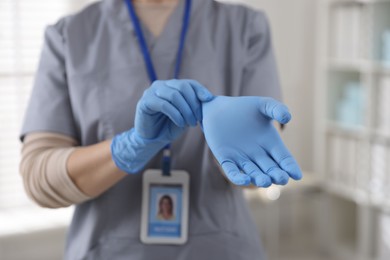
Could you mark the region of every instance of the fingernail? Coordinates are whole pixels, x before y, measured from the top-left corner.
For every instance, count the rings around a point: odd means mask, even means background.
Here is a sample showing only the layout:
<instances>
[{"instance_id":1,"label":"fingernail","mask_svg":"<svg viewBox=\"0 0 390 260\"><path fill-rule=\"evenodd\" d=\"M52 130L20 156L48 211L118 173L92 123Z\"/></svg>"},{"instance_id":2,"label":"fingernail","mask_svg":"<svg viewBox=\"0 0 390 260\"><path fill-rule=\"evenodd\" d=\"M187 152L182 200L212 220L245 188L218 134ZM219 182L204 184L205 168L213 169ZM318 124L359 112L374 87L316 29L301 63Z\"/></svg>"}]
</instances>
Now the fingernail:
<instances>
[{"instance_id":1,"label":"fingernail","mask_svg":"<svg viewBox=\"0 0 390 260\"><path fill-rule=\"evenodd\" d=\"M256 186L261 187L267 187L271 186L272 183L270 179L267 179L263 177L259 176L255 178L255 182Z\"/></svg>"},{"instance_id":2,"label":"fingernail","mask_svg":"<svg viewBox=\"0 0 390 260\"><path fill-rule=\"evenodd\" d=\"M247 181L246 178L239 177L235 177L237 178L232 179L232 181L235 185L239 185L240 186L245 185Z\"/></svg>"},{"instance_id":3,"label":"fingernail","mask_svg":"<svg viewBox=\"0 0 390 260\"><path fill-rule=\"evenodd\" d=\"M283 115L282 122L284 124L288 123L291 119L291 114L290 113L286 113Z\"/></svg>"},{"instance_id":4,"label":"fingernail","mask_svg":"<svg viewBox=\"0 0 390 260\"><path fill-rule=\"evenodd\" d=\"M209 93L205 92L204 93L203 91L202 96L203 101L207 102L212 100L213 99L213 95Z\"/></svg>"}]
</instances>

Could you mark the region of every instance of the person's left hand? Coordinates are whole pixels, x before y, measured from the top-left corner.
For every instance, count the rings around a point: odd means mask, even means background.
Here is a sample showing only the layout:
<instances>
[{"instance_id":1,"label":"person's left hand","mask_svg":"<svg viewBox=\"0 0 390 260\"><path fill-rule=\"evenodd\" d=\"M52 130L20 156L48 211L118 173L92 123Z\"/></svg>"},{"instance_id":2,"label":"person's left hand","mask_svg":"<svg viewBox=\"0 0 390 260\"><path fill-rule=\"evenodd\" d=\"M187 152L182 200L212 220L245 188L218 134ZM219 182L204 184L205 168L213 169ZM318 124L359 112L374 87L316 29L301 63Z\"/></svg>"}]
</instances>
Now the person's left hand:
<instances>
[{"instance_id":1,"label":"person's left hand","mask_svg":"<svg viewBox=\"0 0 390 260\"><path fill-rule=\"evenodd\" d=\"M302 173L297 163L283 143L277 131L272 124L273 119L284 125L290 121L291 117L287 107L274 99L262 97L234 97L218 96L209 102L203 103L203 129L208 145L230 181L237 185L248 185L251 183L259 187L269 187L272 183L283 185L287 184L289 178L297 180L302 179Z\"/></svg>"}]
</instances>

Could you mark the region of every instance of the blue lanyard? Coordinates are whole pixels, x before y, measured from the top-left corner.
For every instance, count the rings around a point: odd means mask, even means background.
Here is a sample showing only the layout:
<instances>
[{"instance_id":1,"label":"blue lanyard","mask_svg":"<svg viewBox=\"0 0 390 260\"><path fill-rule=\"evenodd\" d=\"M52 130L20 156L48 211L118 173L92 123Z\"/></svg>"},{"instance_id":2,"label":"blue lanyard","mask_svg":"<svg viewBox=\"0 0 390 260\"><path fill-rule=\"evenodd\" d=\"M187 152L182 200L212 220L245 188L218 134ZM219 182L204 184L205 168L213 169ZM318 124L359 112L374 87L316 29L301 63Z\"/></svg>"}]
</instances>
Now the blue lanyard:
<instances>
[{"instance_id":1,"label":"blue lanyard","mask_svg":"<svg viewBox=\"0 0 390 260\"><path fill-rule=\"evenodd\" d=\"M140 22L136 14L131 0L125 0L129 13L131 19L137 36L140 48L142 52L146 67L151 83L157 80L157 75L155 71L154 66L146 42L144 35L141 28ZM178 78L180 71L181 66L184 47L185 42L190 20L191 8L191 0L186 0L185 9L183 19L182 29L180 37L179 47L177 53L175 69L174 74L174 78ZM163 176L170 176L171 161L170 146L171 145L167 145L164 149L163 153L162 166Z\"/></svg>"}]
</instances>

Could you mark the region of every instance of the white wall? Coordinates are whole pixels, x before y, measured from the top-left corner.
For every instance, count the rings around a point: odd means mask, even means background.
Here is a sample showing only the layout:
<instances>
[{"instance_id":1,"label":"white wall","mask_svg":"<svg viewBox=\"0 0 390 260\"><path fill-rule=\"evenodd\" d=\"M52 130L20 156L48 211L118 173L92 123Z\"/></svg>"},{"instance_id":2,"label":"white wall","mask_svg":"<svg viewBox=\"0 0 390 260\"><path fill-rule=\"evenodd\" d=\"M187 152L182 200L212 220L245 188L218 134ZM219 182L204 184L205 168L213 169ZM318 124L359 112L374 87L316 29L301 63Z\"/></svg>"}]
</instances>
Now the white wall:
<instances>
[{"instance_id":1,"label":"white wall","mask_svg":"<svg viewBox=\"0 0 390 260\"><path fill-rule=\"evenodd\" d=\"M269 18L272 28L274 48L277 58L284 96L284 101L289 107L293 115L293 119L284 134L284 140L304 170L309 171L313 170L313 161L315 149L313 146L314 116L314 106L313 99L314 95L315 33L316 22L315 13L317 1L309 0L227 0L227 2L241 2L265 11Z\"/></svg>"},{"instance_id":2,"label":"white wall","mask_svg":"<svg viewBox=\"0 0 390 260\"><path fill-rule=\"evenodd\" d=\"M302 168L309 170L313 170L313 153L315 150L313 146L314 114L314 105L313 101L314 93L314 86L315 24L315 13L316 1L310 0L252 0L251 2L256 8L260 8L266 11L270 19L273 32L274 47L278 62L285 101L291 110L293 115L293 119L287 129L284 138L288 146L299 162Z\"/></svg>"},{"instance_id":3,"label":"white wall","mask_svg":"<svg viewBox=\"0 0 390 260\"><path fill-rule=\"evenodd\" d=\"M0 236L0 259L5 260L43 260L47 259L54 260L59 260L63 258L63 254L65 241L66 228L62 227L50 229L33 231L6 236Z\"/></svg>"}]
</instances>

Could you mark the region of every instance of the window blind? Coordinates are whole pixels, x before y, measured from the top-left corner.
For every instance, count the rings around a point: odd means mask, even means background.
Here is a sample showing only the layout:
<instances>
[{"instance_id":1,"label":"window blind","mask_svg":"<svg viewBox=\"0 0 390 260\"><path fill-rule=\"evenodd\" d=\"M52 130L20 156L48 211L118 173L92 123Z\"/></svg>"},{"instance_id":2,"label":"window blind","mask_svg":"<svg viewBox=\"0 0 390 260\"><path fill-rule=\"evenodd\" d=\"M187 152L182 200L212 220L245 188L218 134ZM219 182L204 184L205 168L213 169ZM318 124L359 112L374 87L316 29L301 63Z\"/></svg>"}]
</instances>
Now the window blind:
<instances>
[{"instance_id":1,"label":"window blind","mask_svg":"<svg viewBox=\"0 0 390 260\"><path fill-rule=\"evenodd\" d=\"M77 10L92 1L84 0L40 0L36 1L26 0L0 0L0 210L9 208L22 207L30 207L34 204L27 197L24 191L21 176L20 178L18 167L20 159L20 150L21 146L18 140L24 114L30 93L42 46L45 27L56 22L61 17Z\"/></svg>"}]
</instances>

